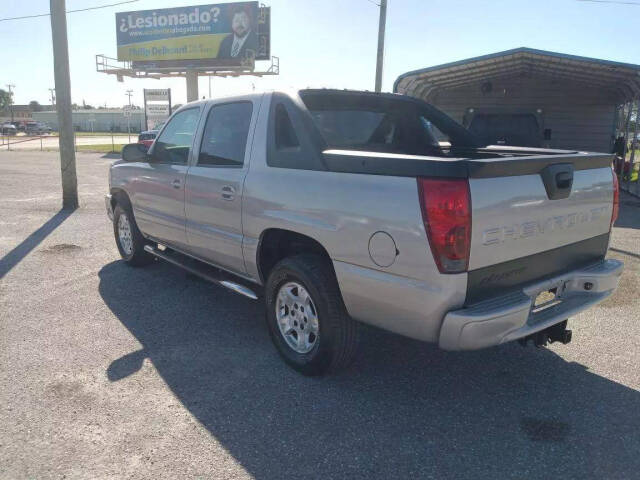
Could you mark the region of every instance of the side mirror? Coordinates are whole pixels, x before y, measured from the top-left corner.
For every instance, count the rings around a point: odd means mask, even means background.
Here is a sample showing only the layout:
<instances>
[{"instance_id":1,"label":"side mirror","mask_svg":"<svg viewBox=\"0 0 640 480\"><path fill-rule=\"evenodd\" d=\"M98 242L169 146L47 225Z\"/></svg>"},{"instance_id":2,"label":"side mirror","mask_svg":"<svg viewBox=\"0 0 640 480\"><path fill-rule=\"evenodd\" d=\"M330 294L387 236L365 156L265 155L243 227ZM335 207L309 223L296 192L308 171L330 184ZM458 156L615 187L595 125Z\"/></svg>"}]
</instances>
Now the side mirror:
<instances>
[{"instance_id":1,"label":"side mirror","mask_svg":"<svg viewBox=\"0 0 640 480\"><path fill-rule=\"evenodd\" d=\"M122 158L124 162L141 162L148 161L148 157L147 148L144 144L134 143L125 145L122 150Z\"/></svg>"}]
</instances>

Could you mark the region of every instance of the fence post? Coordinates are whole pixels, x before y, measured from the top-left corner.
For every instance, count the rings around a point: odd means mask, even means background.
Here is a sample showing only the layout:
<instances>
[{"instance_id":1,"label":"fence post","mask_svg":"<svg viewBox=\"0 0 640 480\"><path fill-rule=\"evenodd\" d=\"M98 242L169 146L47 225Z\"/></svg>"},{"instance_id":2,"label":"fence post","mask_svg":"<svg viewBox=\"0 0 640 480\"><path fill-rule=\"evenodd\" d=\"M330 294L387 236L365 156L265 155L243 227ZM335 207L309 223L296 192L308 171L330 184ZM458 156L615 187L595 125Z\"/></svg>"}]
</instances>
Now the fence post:
<instances>
[{"instance_id":1,"label":"fence post","mask_svg":"<svg viewBox=\"0 0 640 480\"><path fill-rule=\"evenodd\" d=\"M43 145L42 136L40 136L41 151L43 151Z\"/></svg>"}]
</instances>

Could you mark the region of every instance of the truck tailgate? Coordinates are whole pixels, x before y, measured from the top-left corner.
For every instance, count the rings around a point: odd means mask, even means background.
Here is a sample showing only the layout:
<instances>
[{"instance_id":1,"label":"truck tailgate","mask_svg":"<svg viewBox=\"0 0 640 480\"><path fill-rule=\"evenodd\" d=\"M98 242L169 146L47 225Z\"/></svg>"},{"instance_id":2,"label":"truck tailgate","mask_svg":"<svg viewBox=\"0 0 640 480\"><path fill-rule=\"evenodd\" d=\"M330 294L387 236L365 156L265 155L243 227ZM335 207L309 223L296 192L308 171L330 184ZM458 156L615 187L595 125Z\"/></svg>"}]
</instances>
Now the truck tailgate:
<instances>
[{"instance_id":1,"label":"truck tailgate","mask_svg":"<svg viewBox=\"0 0 640 480\"><path fill-rule=\"evenodd\" d=\"M491 289L503 289L511 285L536 278L544 274L552 274L604 256L607 248L613 204L613 174L610 167L573 170L573 182L568 197L551 199L548 192L548 180L543 180L543 174L533 174L469 179L472 209L472 230L469 263L469 290L467 300ZM557 163L563 163L560 156Z\"/></svg>"}]
</instances>

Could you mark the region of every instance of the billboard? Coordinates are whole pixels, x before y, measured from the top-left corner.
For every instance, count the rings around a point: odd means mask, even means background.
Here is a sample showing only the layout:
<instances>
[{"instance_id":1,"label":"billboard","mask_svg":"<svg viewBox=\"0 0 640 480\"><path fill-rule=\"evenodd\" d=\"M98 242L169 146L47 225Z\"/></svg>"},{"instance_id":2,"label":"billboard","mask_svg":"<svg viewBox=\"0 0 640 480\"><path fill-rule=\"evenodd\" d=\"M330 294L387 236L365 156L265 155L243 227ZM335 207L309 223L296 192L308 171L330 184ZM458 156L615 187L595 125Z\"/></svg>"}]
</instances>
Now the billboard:
<instances>
[{"instance_id":1,"label":"billboard","mask_svg":"<svg viewBox=\"0 0 640 480\"><path fill-rule=\"evenodd\" d=\"M211 63L220 63L220 60L227 59L237 62L246 58L255 58L258 51L258 22L264 18L260 16L258 2L234 2L236 3L216 4L116 13L118 61L147 62L197 60L218 60Z\"/></svg>"}]
</instances>

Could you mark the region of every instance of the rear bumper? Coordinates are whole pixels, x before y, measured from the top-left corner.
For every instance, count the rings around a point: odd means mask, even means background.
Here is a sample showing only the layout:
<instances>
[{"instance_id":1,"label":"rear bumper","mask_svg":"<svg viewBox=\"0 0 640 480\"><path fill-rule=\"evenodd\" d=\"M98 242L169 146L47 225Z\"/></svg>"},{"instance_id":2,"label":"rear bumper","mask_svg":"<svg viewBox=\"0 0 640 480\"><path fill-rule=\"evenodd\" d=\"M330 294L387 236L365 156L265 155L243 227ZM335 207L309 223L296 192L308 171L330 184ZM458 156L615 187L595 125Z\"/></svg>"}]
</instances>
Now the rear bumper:
<instances>
[{"instance_id":1,"label":"rear bumper","mask_svg":"<svg viewBox=\"0 0 640 480\"><path fill-rule=\"evenodd\" d=\"M554 325L602 301L612 294L616 287L623 268L623 263L616 260L605 260L594 265L566 273L545 281L532 284L518 291L477 303L468 307L446 313L440 333L439 346L446 350L473 350L497 345L521 338ZM558 303L543 310L534 310L534 302L538 294L553 288L558 288ZM590 288L585 290L585 283Z\"/></svg>"},{"instance_id":2,"label":"rear bumper","mask_svg":"<svg viewBox=\"0 0 640 480\"><path fill-rule=\"evenodd\" d=\"M112 201L112 196L110 195L105 195L105 205L107 213L108 216L111 221L113 221L114 216L112 204L111 199Z\"/></svg>"}]
</instances>

